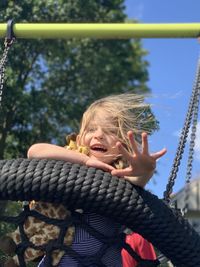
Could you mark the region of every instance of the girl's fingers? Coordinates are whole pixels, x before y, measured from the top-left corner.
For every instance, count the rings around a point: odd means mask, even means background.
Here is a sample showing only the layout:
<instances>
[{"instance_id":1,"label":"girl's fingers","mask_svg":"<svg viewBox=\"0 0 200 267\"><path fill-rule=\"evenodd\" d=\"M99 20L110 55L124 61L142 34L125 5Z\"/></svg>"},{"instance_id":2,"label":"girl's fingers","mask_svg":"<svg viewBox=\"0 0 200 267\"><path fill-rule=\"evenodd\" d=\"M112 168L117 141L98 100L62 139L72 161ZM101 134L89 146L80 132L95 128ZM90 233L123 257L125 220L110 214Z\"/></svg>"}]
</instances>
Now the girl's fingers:
<instances>
[{"instance_id":1,"label":"girl's fingers","mask_svg":"<svg viewBox=\"0 0 200 267\"><path fill-rule=\"evenodd\" d=\"M130 171L126 169L115 169L111 171L111 174L115 176L122 176L120 177L129 176L130 175Z\"/></svg>"},{"instance_id":2,"label":"girl's fingers","mask_svg":"<svg viewBox=\"0 0 200 267\"><path fill-rule=\"evenodd\" d=\"M106 164L102 163L102 165L99 165L99 168L103 169L105 171L109 171L110 172L115 169L113 166Z\"/></svg>"},{"instance_id":3,"label":"girl's fingers","mask_svg":"<svg viewBox=\"0 0 200 267\"><path fill-rule=\"evenodd\" d=\"M102 169L102 170L110 172L115 169L114 167L110 165L97 160L93 160L91 159L85 164L89 167L92 167Z\"/></svg>"},{"instance_id":4,"label":"girl's fingers","mask_svg":"<svg viewBox=\"0 0 200 267\"><path fill-rule=\"evenodd\" d=\"M155 159L156 160L161 157L167 152L166 148L163 148L163 149L155 153L151 154L151 157Z\"/></svg>"},{"instance_id":5,"label":"girl's fingers","mask_svg":"<svg viewBox=\"0 0 200 267\"><path fill-rule=\"evenodd\" d=\"M136 154L140 153L138 149L138 147L135 140L134 135L132 131L128 131L127 135L128 135L129 140L135 154Z\"/></svg>"},{"instance_id":6,"label":"girl's fingers","mask_svg":"<svg viewBox=\"0 0 200 267\"><path fill-rule=\"evenodd\" d=\"M143 153L147 155L149 153L148 148L148 138L147 133L142 133L142 149Z\"/></svg>"}]
</instances>

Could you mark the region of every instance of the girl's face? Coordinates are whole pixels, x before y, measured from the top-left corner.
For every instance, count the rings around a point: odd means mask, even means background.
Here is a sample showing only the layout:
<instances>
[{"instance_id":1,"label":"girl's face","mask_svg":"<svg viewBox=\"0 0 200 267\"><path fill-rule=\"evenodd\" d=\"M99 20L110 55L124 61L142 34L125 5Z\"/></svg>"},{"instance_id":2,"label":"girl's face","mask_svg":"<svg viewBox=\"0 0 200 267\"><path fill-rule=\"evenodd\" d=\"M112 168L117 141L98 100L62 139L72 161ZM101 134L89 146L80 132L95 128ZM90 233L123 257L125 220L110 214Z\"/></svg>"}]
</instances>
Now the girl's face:
<instances>
[{"instance_id":1,"label":"girl's face","mask_svg":"<svg viewBox=\"0 0 200 267\"><path fill-rule=\"evenodd\" d=\"M106 112L102 110L101 111L95 115L93 120L89 122L84 132L83 139L82 137L81 144L86 146L89 147L90 151L90 157L97 159L105 163L110 164L114 161L120 156L119 150L116 145L117 141L119 141L119 138L117 136L117 127L114 126L113 120L111 116Z\"/></svg>"}]
</instances>

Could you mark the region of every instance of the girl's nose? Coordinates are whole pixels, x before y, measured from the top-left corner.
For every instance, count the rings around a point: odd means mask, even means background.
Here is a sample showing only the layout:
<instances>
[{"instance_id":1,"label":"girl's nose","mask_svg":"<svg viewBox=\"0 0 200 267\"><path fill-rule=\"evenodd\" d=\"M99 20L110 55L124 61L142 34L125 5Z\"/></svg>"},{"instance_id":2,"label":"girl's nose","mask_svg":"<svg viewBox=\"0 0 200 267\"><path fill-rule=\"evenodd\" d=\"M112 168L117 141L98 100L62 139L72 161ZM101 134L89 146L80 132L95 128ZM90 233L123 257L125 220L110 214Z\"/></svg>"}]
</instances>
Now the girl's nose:
<instances>
[{"instance_id":1,"label":"girl's nose","mask_svg":"<svg viewBox=\"0 0 200 267\"><path fill-rule=\"evenodd\" d=\"M97 128L95 132L94 137L102 139L104 134L103 130L99 127L100 128Z\"/></svg>"}]
</instances>

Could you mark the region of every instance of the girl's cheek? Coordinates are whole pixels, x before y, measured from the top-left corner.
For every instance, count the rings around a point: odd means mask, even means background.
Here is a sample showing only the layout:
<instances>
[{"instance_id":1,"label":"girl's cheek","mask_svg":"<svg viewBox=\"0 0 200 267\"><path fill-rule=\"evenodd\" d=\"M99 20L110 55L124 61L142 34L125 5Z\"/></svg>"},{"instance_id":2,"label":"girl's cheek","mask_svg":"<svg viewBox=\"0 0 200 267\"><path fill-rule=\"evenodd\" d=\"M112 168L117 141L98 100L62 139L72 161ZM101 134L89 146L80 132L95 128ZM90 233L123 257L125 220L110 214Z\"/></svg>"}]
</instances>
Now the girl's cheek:
<instances>
[{"instance_id":1,"label":"girl's cheek","mask_svg":"<svg viewBox=\"0 0 200 267\"><path fill-rule=\"evenodd\" d=\"M86 136L82 138L81 141L81 145L88 145L89 143L90 137L88 136Z\"/></svg>"}]
</instances>

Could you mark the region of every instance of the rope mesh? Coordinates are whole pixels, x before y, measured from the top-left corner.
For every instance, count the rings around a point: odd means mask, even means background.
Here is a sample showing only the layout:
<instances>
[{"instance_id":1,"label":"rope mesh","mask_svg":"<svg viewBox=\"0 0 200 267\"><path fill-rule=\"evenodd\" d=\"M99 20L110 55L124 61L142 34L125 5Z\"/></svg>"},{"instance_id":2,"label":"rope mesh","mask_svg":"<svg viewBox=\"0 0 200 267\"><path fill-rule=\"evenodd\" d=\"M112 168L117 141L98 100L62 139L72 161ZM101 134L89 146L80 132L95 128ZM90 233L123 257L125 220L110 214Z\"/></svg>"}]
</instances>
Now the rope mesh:
<instances>
[{"instance_id":1,"label":"rope mesh","mask_svg":"<svg viewBox=\"0 0 200 267\"><path fill-rule=\"evenodd\" d=\"M18 225L20 232L20 236L21 242L16 245L15 253L17 254L20 265L20 267L26 267L26 263L25 261L24 254L27 248L32 248L38 250L42 250L45 256L44 261L45 267L52 267L52 252L57 249L65 251L65 253L76 259L78 263L82 266L95 266L104 267L108 266L102 262L102 259L107 250L111 246L115 246L126 249L129 254L138 262L139 266L158 266L159 262L158 260L145 260L140 257L125 241L125 234L121 233L113 238L109 238L96 230L86 222L78 212L74 211L73 214L73 221L68 218L64 220L52 219L34 210L30 210L29 205L25 205L23 211L19 215L14 217L8 216L2 216L1 220ZM103 244L99 251L95 255L89 256L82 256L64 243L64 238L67 229L72 223L76 226L78 225L80 226L91 235L98 239ZM53 239L46 243L42 245L38 245L31 242L27 236L24 229L24 225L26 220L29 216L37 218L37 219L46 223L55 225L60 228L60 231L57 239Z\"/></svg>"}]
</instances>

